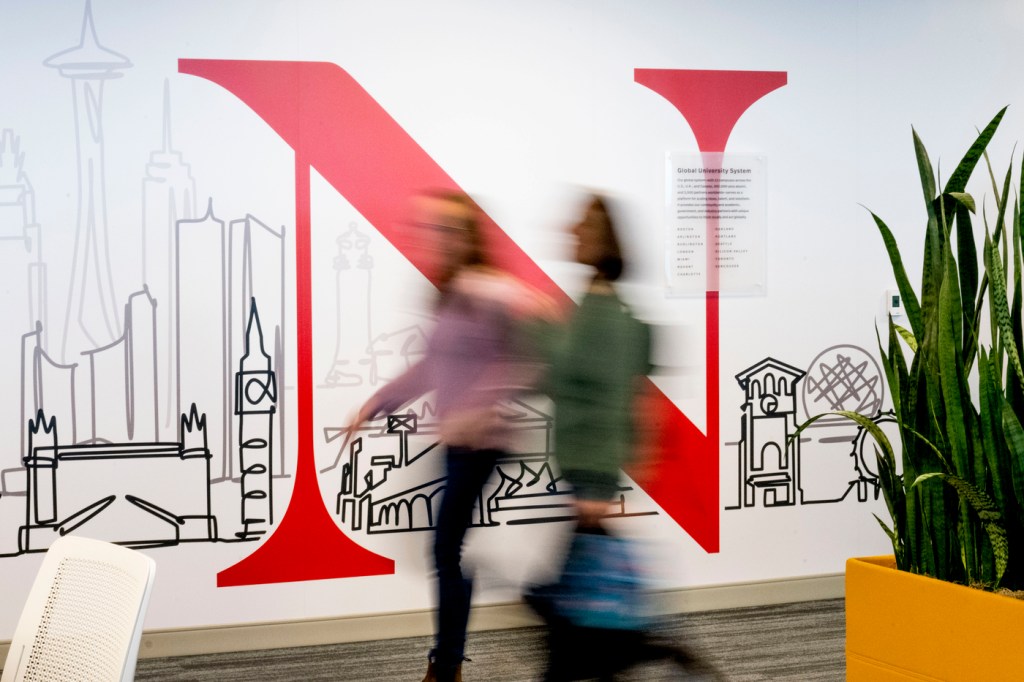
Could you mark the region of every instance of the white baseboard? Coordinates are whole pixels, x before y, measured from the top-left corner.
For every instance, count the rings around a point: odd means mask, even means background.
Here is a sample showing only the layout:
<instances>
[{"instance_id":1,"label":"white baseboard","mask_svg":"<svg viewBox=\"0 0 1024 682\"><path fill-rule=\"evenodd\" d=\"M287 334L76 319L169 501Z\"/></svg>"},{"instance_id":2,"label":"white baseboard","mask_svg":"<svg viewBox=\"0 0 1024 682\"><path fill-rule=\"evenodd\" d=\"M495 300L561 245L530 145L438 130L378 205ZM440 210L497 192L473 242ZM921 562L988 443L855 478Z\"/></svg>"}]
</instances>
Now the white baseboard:
<instances>
[{"instance_id":1,"label":"white baseboard","mask_svg":"<svg viewBox=\"0 0 1024 682\"><path fill-rule=\"evenodd\" d=\"M180 656L399 638L429 635L433 633L433 616L430 610L389 614L213 626L208 627L153 630L144 632L140 648L140 658ZM711 586L659 592L657 602L662 613L684 613L844 597L844 574L836 574L768 581ZM473 607L469 630L476 631L513 628L536 625L540 622L522 602ZM0 643L0 660L5 660L10 642Z\"/></svg>"},{"instance_id":2,"label":"white baseboard","mask_svg":"<svg viewBox=\"0 0 1024 682\"><path fill-rule=\"evenodd\" d=\"M807 601L844 598L845 594L845 573L838 573L805 577L689 588L663 592L659 594L664 613L685 613Z\"/></svg>"}]
</instances>

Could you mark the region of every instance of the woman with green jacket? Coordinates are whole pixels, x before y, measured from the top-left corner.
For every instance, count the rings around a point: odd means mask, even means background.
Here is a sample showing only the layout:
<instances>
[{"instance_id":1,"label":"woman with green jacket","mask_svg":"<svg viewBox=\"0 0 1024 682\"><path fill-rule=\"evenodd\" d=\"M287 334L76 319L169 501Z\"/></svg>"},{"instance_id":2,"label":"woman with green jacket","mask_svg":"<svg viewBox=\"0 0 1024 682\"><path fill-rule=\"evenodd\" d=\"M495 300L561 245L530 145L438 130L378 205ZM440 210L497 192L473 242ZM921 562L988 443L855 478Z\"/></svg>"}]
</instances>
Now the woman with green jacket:
<instances>
[{"instance_id":1,"label":"woman with green jacket","mask_svg":"<svg viewBox=\"0 0 1024 682\"><path fill-rule=\"evenodd\" d=\"M583 298L567 325L551 338L548 375L544 389L555 405L554 454L563 479L572 486L577 520L562 575L556 583L529 589L525 599L547 621L549 658L545 682L595 678L612 679L617 672L644 660L671 659L684 669L718 679L712 667L675 642L661 642L650 636L640 581L628 542L611 534L601 525L620 493L621 468L634 456L638 426L635 422L638 382L650 372L651 339L648 326L637 320L619 298L613 284L623 272L624 262L606 198L590 196L581 220L573 226L577 261L595 271Z\"/></svg>"},{"instance_id":2,"label":"woman with green jacket","mask_svg":"<svg viewBox=\"0 0 1024 682\"><path fill-rule=\"evenodd\" d=\"M632 456L636 429L634 423L634 400L640 379L650 372L650 335L648 326L637 320L618 296L613 284L623 272L624 262L606 200L596 195L589 198L583 217L572 229L576 242L576 261L595 270L583 299L552 349L546 389L555 406L554 443L555 458L564 479L572 486L580 525L584 527L596 526L619 490L620 469Z\"/></svg>"}]
</instances>

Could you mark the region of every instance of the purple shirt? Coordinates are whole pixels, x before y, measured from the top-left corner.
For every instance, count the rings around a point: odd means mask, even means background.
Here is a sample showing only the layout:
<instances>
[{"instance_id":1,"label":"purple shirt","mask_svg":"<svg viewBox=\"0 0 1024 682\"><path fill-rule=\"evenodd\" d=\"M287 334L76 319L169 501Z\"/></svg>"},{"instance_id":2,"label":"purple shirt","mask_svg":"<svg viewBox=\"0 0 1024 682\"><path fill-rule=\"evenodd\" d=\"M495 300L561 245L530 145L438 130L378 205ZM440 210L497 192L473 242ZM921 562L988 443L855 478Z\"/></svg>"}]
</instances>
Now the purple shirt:
<instances>
[{"instance_id":1,"label":"purple shirt","mask_svg":"<svg viewBox=\"0 0 1024 682\"><path fill-rule=\"evenodd\" d=\"M370 401L375 415L392 413L410 401L430 391L436 391L435 406L441 429L441 440L448 444L476 448L507 448L510 433L507 425L500 415L498 402L525 388L537 374L535 366L516 356L513 338L517 318L537 310L538 295L510 276L485 268L468 268L456 277L439 308L435 327L428 341L425 356L401 375L377 391Z\"/></svg>"}]
</instances>

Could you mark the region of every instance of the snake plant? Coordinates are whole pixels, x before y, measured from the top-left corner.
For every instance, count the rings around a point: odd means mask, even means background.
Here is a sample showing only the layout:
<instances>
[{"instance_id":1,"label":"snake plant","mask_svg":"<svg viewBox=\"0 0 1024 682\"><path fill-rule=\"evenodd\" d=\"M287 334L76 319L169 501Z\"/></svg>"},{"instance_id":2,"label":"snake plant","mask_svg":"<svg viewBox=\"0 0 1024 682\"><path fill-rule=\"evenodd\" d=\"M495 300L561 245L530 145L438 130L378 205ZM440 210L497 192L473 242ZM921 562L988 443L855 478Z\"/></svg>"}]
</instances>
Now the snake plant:
<instances>
[{"instance_id":1,"label":"snake plant","mask_svg":"<svg viewBox=\"0 0 1024 682\"><path fill-rule=\"evenodd\" d=\"M1004 107L981 132L940 191L928 153L915 130L913 139L926 215L921 283L918 291L911 285L897 241L883 219L870 213L885 245L904 305L908 329L888 319L886 334L879 334L879 347L898 429L898 449L872 419L853 412L842 413L873 435L878 462L878 478L890 519L877 519L891 540L898 568L944 580L990 588L1024 589L1024 341L1022 315L1022 216L1011 185L1012 162L1001 184L994 175L985 152L1005 113ZM995 203L995 220L990 224L983 208L979 226L977 202L965 189L981 159L986 159Z\"/></svg>"}]
</instances>

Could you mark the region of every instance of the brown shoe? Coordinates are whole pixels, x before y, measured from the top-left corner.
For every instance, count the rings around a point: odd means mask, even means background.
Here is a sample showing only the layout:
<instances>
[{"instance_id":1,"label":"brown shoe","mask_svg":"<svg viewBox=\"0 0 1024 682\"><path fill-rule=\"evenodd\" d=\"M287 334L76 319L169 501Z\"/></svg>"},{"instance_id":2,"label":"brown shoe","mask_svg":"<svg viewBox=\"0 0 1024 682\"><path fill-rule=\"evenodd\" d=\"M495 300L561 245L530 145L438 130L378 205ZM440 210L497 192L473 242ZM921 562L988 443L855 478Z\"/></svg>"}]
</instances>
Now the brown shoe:
<instances>
[{"instance_id":1,"label":"brown shoe","mask_svg":"<svg viewBox=\"0 0 1024 682\"><path fill-rule=\"evenodd\" d=\"M437 682L436 672L435 672L433 656L431 655L428 659L428 668L422 682ZM462 664L460 663L455 671L454 682L462 682L461 670Z\"/></svg>"}]
</instances>

